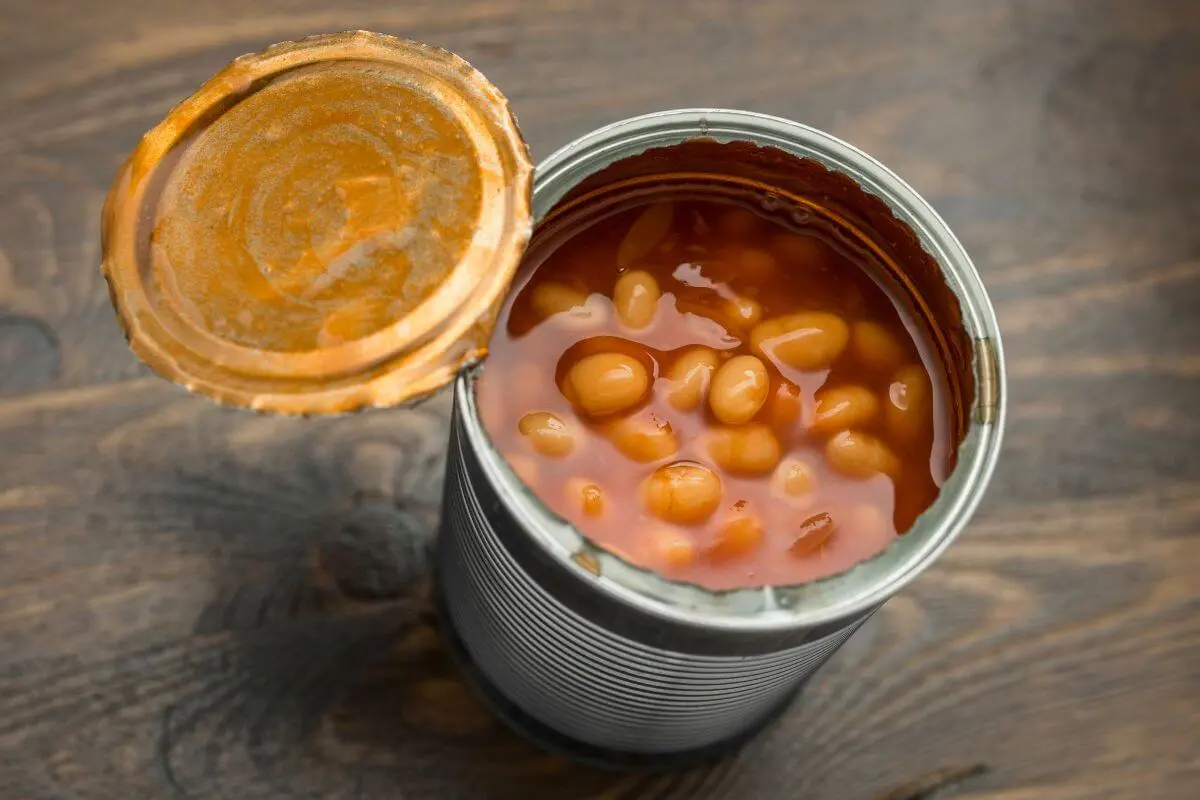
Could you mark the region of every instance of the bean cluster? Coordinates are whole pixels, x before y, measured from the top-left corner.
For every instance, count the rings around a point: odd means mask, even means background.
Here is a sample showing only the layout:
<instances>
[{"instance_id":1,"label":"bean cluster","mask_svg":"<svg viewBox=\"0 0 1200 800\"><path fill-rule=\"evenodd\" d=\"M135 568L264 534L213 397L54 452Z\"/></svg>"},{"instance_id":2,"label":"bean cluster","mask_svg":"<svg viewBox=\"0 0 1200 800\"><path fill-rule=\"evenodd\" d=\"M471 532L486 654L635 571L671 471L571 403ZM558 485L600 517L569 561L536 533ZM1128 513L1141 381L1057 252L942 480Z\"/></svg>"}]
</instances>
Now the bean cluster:
<instances>
[{"instance_id":1,"label":"bean cluster","mask_svg":"<svg viewBox=\"0 0 1200 800\"><path fill-rule=\"evenodd\" d=\"M897 531L880 491L930 484L928 473L934 429L934 384L899 316L873 318L863 294L877 294L875 308L896 306L864 273L847 279L838 271L857 270L816 234L773 231L760 217L736 206L721 209L710 231L703 203L690 231L671 202L642 208L612 250L607 291L602 273L553 269L553 257L532 275L521 291L522 312L508 308L504 320L511 335L521 313L529 330L494 343L488 369L503 373L506 356L539 346L557 351L555 364L519 383L539 384L534 406L485 421L503 446L514 428L520 438L505 454L522 478L543 496L550 482L563 488L547 501L586 532L637 563L712 585L819 576L880 549ZM800 277L819 282L823 274L838 291L813 291L813 300L788 303L794 293L772 290ZM857 538L859 545L806 570L772 567L781 554L797 562L825 557L838 540ZM742 569L720 575L721 565L741 565ZM592 251L606 251L599 236ZM625 463L607 457L614 450Z\"/></svg>"}]
</instances>

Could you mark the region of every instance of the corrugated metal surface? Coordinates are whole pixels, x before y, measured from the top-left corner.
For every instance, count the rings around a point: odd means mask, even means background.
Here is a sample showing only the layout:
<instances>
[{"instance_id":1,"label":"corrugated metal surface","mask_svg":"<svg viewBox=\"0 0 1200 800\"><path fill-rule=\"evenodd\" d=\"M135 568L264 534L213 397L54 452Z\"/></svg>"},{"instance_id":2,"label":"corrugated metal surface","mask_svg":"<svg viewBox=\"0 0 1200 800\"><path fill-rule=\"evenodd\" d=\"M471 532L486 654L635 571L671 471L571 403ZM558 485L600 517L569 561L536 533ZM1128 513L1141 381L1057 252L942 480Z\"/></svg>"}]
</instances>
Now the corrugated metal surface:
<instances>
[{"instance_id":1,"label":"corrugated metal surface","mask_svg":"<svg viewBox=\"0 0 1200 800\"><path fill-rule=\"evenodd\" d=\"M473 662L505 697L531 717L570 738L599 747L630 753L671 753L697 749L729 739L757 725L792 694L800 683L859 627L861 618L824 637L786 650L745 656L731 641L729 655L699 655L668 650L632 641L605 628L600 619L585 619L552 596L513 558L485 516L472 482L485 479L461 444L461 422L456 414L450 450L438 570L450 622ZM613 613L637 613L614 607Z\"/></svg>"}]
</instances>

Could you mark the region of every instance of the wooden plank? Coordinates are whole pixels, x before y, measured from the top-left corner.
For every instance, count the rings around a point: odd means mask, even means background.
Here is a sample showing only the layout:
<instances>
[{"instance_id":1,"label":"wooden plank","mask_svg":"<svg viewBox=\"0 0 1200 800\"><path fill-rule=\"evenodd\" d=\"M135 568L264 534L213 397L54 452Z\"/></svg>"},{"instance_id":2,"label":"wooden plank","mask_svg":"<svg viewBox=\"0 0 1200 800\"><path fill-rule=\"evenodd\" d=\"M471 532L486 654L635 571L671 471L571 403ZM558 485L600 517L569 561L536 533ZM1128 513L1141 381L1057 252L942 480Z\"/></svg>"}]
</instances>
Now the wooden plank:
<instances>
[{"instance_id":1,"label":"wooden plank","mask_svg":"<svg viewBox=\"0 0 1200 800\"><path fill-rule=\"evenodd\" d=\"M323 5L313 1L109 3L98 17L83 0L5 5L0 33L0 332L0 798L338 797L961 798L1000 800L1193 797L1200 784L1200 423L1200 178L1200 6L1179 1L961 2L664 2L622 6L585 0ZM273 419L217 408L151 376L127 353L98 272L98 212L109 180L140 134L228 58L282 38L355 26L408 35L463 52L508 93L537 157L596 125L638 112L683 105L743 106L793 117L841 135L887 162L939 208L973 254L997 305L1012 370L1010 435L993 488L971 530L932 571L888 605L815 680L800 705L735 759L671 775L611 775L573 766L517 740L474 701L446 660L426 598L424 548L437 516L449 401L443 395L417 408L326 420Z\"/></svg>"}]
</instances>

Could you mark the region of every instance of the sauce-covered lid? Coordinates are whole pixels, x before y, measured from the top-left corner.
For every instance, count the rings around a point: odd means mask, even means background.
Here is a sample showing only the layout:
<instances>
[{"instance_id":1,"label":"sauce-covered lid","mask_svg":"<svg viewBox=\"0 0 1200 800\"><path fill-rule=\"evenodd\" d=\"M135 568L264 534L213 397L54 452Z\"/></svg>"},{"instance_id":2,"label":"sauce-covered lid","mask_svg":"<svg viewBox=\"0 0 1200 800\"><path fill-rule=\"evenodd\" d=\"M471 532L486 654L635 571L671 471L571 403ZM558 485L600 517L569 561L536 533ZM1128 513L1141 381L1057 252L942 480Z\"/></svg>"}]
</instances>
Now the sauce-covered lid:
<instances>
[{"instance_id":1,"label":"sauce-covered lid","mask_svg":"<svg viewBox=\"0 0 1200 800\"><path fill-rule=\"evenodd\" d=\"M282 413L315 414L400 404L430 393L449 381L462 365L483 356L499 308L529 238L532 163L505 98L476 70L451 52L378 34L355 31L289 42L234 60L145 136L121 170L107 198L103 214L104 273L132 349L162 375L224 403Z\"/></svg>"}]
</instances>

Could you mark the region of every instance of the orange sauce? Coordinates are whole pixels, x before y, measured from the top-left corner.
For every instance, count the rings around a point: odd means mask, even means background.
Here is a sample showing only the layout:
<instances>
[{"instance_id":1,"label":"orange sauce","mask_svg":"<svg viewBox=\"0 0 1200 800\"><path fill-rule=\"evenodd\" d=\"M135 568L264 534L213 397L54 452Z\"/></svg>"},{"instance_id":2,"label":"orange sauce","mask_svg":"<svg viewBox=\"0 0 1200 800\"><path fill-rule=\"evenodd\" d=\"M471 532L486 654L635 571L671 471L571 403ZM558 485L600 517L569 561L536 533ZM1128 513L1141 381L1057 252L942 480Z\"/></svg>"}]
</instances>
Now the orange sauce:
<instances>
[{"instance_id":1,"label":"orange sauce","mask_svg":"<svg viewBox=\"0 0 1200 800\"><path fill-rule=\"evenodd\" d=\"M698 190L634 199L536 235L522 272L503 309L477 389L482 420L495 445L543 503L603 548L665 576L715 589L802 583L842 572L884 550L934 499L949 470L952 443L943 370L922 324L891 288L863 240L810 214L797 214Z\"/></svg>"}]
</instances>

